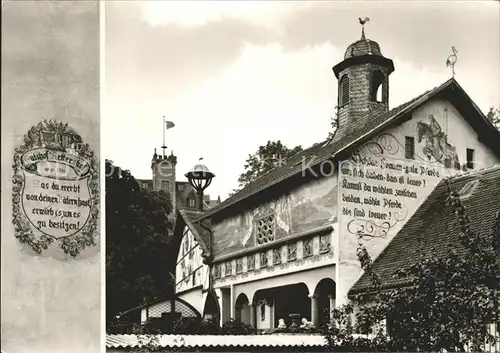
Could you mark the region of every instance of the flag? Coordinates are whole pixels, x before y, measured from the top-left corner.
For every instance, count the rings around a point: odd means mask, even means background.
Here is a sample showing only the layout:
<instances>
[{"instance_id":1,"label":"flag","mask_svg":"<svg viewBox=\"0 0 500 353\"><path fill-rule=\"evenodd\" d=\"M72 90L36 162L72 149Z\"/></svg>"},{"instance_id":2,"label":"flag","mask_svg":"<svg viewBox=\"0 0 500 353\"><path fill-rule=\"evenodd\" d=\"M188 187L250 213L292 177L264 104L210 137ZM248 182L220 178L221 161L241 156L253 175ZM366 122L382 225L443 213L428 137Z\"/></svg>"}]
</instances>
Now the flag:
<instances>
[{"instance_id":1,"label":"flag","mask_svg":"<svg viewBox=\"0 0 500 353\"><path fill-rule=\"evenodd\" d=\"M166 129L169 129L174 127L176 125L171 121L166 121Z\"/></svg>"}]
</instances>

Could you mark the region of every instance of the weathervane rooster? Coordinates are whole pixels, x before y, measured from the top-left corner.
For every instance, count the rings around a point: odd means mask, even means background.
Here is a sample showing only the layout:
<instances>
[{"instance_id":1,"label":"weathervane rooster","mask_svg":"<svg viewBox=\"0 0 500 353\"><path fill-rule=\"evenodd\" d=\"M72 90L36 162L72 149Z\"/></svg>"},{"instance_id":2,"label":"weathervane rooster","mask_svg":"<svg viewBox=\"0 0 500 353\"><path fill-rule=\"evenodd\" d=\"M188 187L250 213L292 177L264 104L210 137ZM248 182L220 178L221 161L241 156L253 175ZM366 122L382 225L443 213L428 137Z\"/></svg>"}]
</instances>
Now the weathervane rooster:
<instances>
[{"instance_id":1,"label":"weathervane rooster","mask_svg":"<svg viewBox=\"0 0 500 353\"><path fill-rule=\"evenodd\" d=\"M446 66L452 68L452 72L453 78L455 75L454 67L457 60L457 54L458 52L454 46L451 47L451 48L453 52L447 59L446 62Z\"/></svg>"},{"instance_id":2,"label":"weathervane rooster","mask_svg":"<svg viewBox=\"0 0 500 353\"><path fill-rule=\"evenodd\" d=\"M360 38L365 39L364 26L368 21L369 21L371 20L367 17L366 16L363 20L360 16L359 21L359 22L362 26L362 37Z\"/></svg>"}]
</instances>

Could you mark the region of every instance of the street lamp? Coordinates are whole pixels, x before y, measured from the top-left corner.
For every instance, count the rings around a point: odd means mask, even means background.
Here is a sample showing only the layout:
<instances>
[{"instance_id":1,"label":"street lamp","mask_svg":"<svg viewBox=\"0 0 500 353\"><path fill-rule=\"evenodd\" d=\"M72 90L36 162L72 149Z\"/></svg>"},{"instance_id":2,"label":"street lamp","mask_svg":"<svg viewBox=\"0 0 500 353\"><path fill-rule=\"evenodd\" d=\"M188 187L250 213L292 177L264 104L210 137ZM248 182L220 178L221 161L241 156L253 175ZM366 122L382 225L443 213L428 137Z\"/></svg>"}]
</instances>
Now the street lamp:
<instances>
[{"instance_id":1,"label":"street lamp","mask_svg":"<svg viewBox=\"0 0 500 353\"><path fill-rule=\"evenodd\" d=\"M197 200L198 204L197 207L199 211L203 211L203 193L206 188L211 184L212 180L215 176L204 164L198 163L189 172L185 174L190 184L195 190L197 194ZM200 161L204 158L200 158Z\"/></svg>"}]
</instances>

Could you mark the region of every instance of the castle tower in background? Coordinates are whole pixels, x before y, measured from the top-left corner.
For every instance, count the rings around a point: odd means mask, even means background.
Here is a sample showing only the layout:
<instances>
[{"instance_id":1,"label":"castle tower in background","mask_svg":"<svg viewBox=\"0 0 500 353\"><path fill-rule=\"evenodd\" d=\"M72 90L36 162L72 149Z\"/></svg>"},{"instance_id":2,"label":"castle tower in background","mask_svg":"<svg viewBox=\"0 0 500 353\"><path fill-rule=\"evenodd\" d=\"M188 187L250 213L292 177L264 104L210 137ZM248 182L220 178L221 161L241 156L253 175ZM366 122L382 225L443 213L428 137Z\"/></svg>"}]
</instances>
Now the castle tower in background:
<instances>
[{"instance_id":1,"label":"castle tower in background","mask_svg":"<svg viewBox=\"0 0 500 353\"><path fill-rule=\"evenodd\" d=\"M158 154L156 148L151 160L152 179L137 179L141 187L155 191L162 190L170 195L173 209L183 209L193 211L197 211L196 204L196 192L187 180L177 181L176 176L177 157L171 150L169 154ZM204 209L207 210L222 202L219 197L214 200L210 198L210 195L204 195Z\"/></svg>"},{"instance_id":2,"label":"castle tower in background","mask_svg":"<svg viewBox=\"0 0 500 353\"><path fill-rule=\"evenodd\" d=\"M176 171L177 157L173 153L173 151L171 151L170 155L157 155L156 148L151 161L152 177L152 186L154 191L158 191L162 190L170 194L173 209L176 209L177 204L176 185Z\"/></svg>"}]
</instances>

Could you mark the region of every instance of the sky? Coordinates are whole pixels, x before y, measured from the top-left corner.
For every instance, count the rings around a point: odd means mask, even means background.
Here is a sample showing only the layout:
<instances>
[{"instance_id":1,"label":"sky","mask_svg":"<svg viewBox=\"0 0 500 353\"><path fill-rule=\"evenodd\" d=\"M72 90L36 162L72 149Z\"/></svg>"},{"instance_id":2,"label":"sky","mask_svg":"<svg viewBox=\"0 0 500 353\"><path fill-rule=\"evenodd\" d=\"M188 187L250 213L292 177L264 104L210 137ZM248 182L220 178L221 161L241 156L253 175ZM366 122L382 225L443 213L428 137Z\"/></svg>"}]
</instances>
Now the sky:
<instances>
[{"instance_id":1,"label":"sky","mask_svg":"<svg viewBox=\"0 0 500 353\"><path fill-rule=\"evenodd\" d=\"M174 153L177 157L177 181L186 181L184 174L203 157L203 162L216 176L206 193L224 200L235 187L248 155L270 140L280 140L290 148L299 145L306 148L325 139L330 131L330 121L337 99L337 82L331 67L342 61L346 47L360 38L362 30L357 17L369 17L370 21L365 26L366 37L379 43L383 55L394 61L395 70L390 77L390 109L444 82L451 77L451 70L444 65L453 45L457 48L456 79L485 113L491 105L500 105L500 1L423 1L367 1L363 2L319 1L281 1L277 2L213 1L106 1L105 5L105 80L101 140L104 156L125 169L129 169L136 178L150 179L152 175L150 162L155 147L159 153L163 137L163 116L175 123L175 127L165 131L167 154Z\"/></svg>"}]
</instances>

